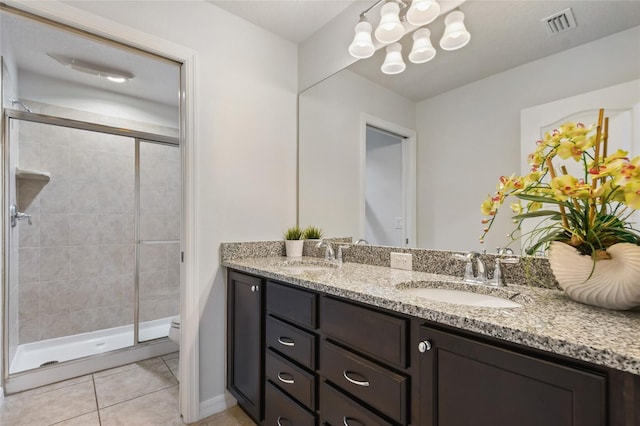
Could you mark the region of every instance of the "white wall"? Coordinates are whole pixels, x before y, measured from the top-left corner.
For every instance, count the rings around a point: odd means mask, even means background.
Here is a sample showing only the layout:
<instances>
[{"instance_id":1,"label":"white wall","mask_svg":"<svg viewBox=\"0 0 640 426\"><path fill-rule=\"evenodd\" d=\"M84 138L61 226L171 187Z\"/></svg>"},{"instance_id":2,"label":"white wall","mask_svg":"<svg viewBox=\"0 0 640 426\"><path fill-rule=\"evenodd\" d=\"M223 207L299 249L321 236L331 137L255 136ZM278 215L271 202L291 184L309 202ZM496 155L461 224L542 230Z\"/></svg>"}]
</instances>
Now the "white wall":
<instances>
[{"instance_id":1,"label":"white wall","mask_svg":"<svg viewBox=\"0 0 640 426\"><path fill-rule=\"evenodd\" d=\"M299 101L299 138L301 142L299 148L299 209L300 224L304 226L311 224L322 228L327 236L350 236L363 239L365 235L353 235L360 229L364 230L359 203L365 151L362 144L365 130L361 114L367 114L409 129L415 127L415 103L365 79L349 71L343 71L301 93Z\"/></svg>"},{"instance_id":2,"label":"white wall","mask_svg":"<svg viewBox=\"0 0 640 426\"><path fill-rule=\"evenodd\" d=\"M482 248L477 239L482 232L480 202L490 193L494 192L498 176L520 172L520 149L520 110L529 107L638 78L640 74L640 26L632 29L511 69L418 103L416 115L419 138L418 149L418 246L457 250L476 250ZM505 234L513 230L507 205L483 246L492 253L498 245L503 246L507 241Z\"/></svg>"},{"instance_id":3,"label":"white wall","mask_svg":"<svg viewBox=\"0 0 640 426\"><path fill-rule=\"evenodd\" d=\"M221 396L225 389L225 282L219 262L219 247L221 242L272 239L280 239L282 232L296 222L296 133L297 53L295 45L203 1L135 1L83 2L67 2L76 7L191 49L197 52L197 90L196 121L198 128L196 175L197 182L196 195L198 270L202 307L200 323L200 400L207 401Z\"/></svg>"}]
</instances>

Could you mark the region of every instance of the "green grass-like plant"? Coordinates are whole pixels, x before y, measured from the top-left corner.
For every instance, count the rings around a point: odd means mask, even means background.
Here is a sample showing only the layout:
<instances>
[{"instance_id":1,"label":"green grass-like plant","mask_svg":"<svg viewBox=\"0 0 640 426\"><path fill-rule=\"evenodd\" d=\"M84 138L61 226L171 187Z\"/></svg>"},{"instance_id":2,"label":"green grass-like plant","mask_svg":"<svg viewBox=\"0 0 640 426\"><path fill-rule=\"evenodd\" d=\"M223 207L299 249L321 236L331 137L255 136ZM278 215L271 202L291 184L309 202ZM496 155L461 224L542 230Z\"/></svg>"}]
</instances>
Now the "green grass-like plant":
<instances>
[{"instance_id":1,"label":"green grass-like plant","mask_svg":"<svg viewBox=\"0 0 640 426\"><path fill-rule=\"evenodd\" d=\"M303 232L303 239L321 239L323 234L323 230L319 228L314 226L309 225L311 226L306 227Z\"/></svg>"},{"instance_id":2,"label":"green grass-like plant","mask_svg":"<svg viewBox=\"0 0 640 426\"><path fill-rule=\"evenodd\" d=\"M284 239L287 240L298 240L303 239L303 232L300 227L296 226L294 226L287 229L284 234Z\"/></svg>"}]
</instances>

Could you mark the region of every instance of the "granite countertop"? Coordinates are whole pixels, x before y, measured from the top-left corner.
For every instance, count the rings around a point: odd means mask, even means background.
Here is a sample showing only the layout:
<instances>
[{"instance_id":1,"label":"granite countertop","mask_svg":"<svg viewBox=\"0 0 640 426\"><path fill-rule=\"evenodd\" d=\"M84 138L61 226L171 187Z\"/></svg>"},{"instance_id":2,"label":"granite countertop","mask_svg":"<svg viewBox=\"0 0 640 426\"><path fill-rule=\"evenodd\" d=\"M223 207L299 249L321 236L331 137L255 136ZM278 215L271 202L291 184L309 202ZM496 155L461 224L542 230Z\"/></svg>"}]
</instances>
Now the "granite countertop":
<instances>
[{"instance_id":1,"label":"granite countertop","mask_svg":"<svg viewBox=\"0 0 640 426\"><path fill-rule=\"evenodd\" d=\"M423 272L401 270L349 262L329 270L308 270L291 268L292 260L282 257L254 257L222 260L223 266L281 281L304 288L342 297L364 303L538 349L635 374L640 376L640 310L624 311L612 311L580 304L569 299L562 291L531 286L511 285L501 289L460 283L460 278ZM420 282L419 286L461 289L472 287L478 292L506 297L523 305L515 308L489 308L466 306L433 301L403 293L401 287L414 286L416 282ZM306 256L301 262L318 263L321 259Z\"/></svg>"}]
</instances>

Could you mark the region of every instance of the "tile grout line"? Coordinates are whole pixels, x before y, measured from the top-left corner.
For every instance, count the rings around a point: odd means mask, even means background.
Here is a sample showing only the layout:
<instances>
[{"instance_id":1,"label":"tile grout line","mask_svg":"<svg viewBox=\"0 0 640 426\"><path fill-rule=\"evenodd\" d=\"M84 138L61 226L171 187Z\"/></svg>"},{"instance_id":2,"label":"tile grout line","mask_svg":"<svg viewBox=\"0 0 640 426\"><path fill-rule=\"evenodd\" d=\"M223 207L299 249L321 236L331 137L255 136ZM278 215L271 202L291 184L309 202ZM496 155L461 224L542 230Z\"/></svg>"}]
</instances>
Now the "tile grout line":
<instances>
[{"instance_id":1,"label":"tile grout line","mask_svg":"<svg viewBox=\"0 0 640 426\"><path fill-rule=\"evenodd\" d=\"M101 409L105 409L114 407L118 405L130 402L135 400L141 398L154 394L158 392L163 391L175 386L179 386L178 382L177 384L172 384L162 388L154 390L154 391L134 397L126 400L122 401L103 407L100 409L98 409L98 413Z\"/></svg>"},{"instance_id":2,"label":"tile grout line","mask_svg":"<svg viewBox=\"0 0 640 426\"><path fill-rule=\"evenodd\" d=\"M98 403L97 391L96 387L94 374L91 374L94 392L95 402L96 406L96 410L98 418L98 425L100 426L102 425L101 420L100 411Z\"/></svg>"},{"instance_id":3,"label":"tile grout line","mask_svg":"<svg viewBox=\"0 0 640 426\"><path fill-rule=\"evenodd\" d=\"M167 359L166 361L162 356L161 358L162 360L165 365L169 371L176 380L179 380L171 369L167 363Z\"/></svg>"}]
</instances>

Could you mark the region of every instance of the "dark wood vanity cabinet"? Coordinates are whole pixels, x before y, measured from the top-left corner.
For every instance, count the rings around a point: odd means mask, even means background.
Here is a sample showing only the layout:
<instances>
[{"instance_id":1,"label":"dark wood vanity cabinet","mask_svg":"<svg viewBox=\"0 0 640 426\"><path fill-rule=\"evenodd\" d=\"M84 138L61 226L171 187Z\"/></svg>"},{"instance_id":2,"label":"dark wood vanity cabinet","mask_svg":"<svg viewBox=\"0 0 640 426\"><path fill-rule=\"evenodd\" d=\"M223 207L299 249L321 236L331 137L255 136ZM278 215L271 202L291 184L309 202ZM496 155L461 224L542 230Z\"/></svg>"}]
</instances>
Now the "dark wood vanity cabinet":
<instances>
[{"instance_id":1,"label":"dark wood vanity cabinet","mask_svg":"<svg viewBox=\"0 0 640 426\"><path fill-rule=\"evenodd\" d=\"M267 391L266 397L264 425L273 426L294 426L315 425L317 402L317 333L317 294L271 281L267 282L265 346L265 384Z\"/></svg>"},{"instance_id":2,"label":"dark wood vanity cabinet","mask_svg":"<svg viewBox=\"0 0 640 426\"><path fill-rule=\"evenodd\" d=\"M262 418L262 403L264 391L263 385L264 345L263 333L264 303L264 279L229 270L227 284L227 387L230 393L235 397L239 404L258 424Z\"/></svg>"},{"instance_id":3,"label":"dark wood vanity cabinet","mask_svg":"<svg viewBox=\"0 0 640 426\"><path fill-rule=\"evenodd\" d=\"M495 426L536 426L543 425L566 426L592 426L608 424L606 409L607 380L606 376L531 357L527 355L426 327L420 327L420 390L419 394L420 426L488 425Z\"/></svg>"},{"instance_id":4,"label":"dark wood vanity cabinet","mask_svg":"<svg viewBox=\"0 0 640 426\"><path fill-rule=\"evenodd\" d=\"M407 351L410 321L406 318L331 297L323 296L321 300L320 327L323 338L321 343L319 372L323 382L323 394L330 398L327 402L321 398L320 405L320 415L322 420L335 426L385 424L408 424L410 420L409 376ZM330 405L329 401L337 401L335 406Z\"/></svg>"},{"instance_id":5,"label":"dark wood vanity cabinet","mask_svg":"<svg viewBox=\"0 0 640 426\"><path fill-rule=\"evenodd\" d=\"M334 426L419 425L423 426L516 425L589 426L593 425L640 426L640 376L585 363L416 318L230 270L228 274L228 388L239 404L257 423L269 426Z\"/></svg>"}]
</instances>

